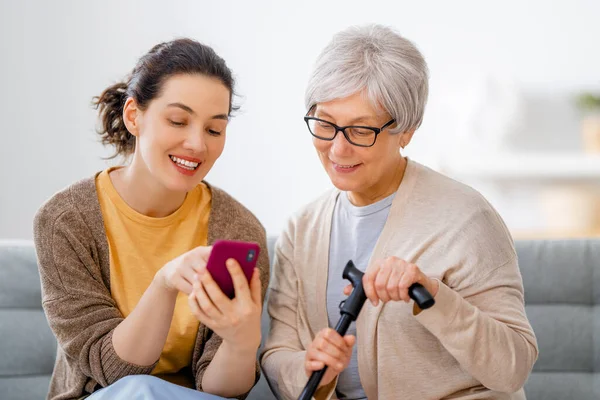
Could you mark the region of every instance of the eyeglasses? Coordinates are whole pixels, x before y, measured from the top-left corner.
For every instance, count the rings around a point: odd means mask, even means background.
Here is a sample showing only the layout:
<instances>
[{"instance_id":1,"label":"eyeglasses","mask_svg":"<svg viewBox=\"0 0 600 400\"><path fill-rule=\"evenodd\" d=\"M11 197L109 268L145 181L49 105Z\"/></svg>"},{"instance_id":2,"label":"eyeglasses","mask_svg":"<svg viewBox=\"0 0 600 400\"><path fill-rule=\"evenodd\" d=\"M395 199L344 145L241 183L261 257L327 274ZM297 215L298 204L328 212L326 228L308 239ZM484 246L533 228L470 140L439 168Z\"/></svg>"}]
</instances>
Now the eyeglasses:
<instances>
[{"instance_id":1,"label":"eyeglasses","mask_svg":"<svg viewBox=\"0 0 600 400\"><path fill-rule=\"evenodd\" d=\"M312 136L322 140L331 141L335 138L338 132L341 131L348 142L355 146L364 147L370 147L374 145L379 134L386 128L395 123L394 118L379 128L364 126L347 126L341 127L336 125L331 122L310 116L309 115L315 106L312 106L309 110L304 119Z\"/></svg>"}]
</instances>

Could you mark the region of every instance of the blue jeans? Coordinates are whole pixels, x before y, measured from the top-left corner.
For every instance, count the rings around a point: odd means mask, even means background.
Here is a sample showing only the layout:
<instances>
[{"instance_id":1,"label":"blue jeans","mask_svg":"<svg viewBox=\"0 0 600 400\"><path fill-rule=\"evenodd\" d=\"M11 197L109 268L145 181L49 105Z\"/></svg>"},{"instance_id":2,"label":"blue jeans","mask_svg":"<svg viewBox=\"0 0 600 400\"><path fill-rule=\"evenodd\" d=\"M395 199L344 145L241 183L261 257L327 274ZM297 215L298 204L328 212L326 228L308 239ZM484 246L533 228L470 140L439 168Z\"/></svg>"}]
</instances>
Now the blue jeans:
<instances>
[{"instance_id":1,"label":"blue jeans","mask_svg":"<svg viewBox=\"0 0 600 400\"><path fill-rule=\"evenodd\" d=\"M186 400L223 400L224 398L177 385L151 375L131 375L120 379L111 385L95 392L85 399L90 400L165 400L169 399Z\"/></svg>"}]
</instances>

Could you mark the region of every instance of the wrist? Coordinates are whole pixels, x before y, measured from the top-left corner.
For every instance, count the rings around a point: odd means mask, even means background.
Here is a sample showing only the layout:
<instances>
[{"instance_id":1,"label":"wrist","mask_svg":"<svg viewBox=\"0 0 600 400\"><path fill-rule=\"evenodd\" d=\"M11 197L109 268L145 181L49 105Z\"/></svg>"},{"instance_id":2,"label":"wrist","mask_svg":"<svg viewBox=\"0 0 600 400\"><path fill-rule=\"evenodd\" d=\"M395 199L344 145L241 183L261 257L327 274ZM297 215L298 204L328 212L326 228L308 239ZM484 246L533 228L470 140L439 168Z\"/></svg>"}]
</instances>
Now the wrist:
<instances>
[{"instance_id":1,"label":"wrist","mask_svg":"<svg viewBox=\"0 0 600 400\"><path fill-rule=\"evenodd\" d=\"M261 343L248 343L232 342L227 340L223 340L221 347L226 351L239 356L249 355L250 356L255 357L259 347Z\"/></svg>"},{"instance_id":2,"label":"wrist","mask_svg":"<svg viewBox=\"0 0 600 400\"><path fill-rule=\"evenodd\" d=\"M153 286L158 290L166 294L166 295L177 296L178 290L170 287L167 283L165 276L161 268L155 275L153 280L151 284Z\"/></svg>"}]
</instances>

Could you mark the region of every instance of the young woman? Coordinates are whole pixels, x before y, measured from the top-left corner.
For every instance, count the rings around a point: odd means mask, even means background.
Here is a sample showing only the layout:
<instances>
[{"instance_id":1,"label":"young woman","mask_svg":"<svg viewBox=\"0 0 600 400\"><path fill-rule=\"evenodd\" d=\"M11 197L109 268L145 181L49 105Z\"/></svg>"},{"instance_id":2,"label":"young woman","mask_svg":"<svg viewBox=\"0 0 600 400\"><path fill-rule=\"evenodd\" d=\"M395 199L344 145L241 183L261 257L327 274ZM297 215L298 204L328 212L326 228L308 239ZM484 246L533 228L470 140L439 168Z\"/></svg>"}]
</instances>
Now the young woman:
<instances>
[{"instance_id":1,"label":"young woman","mask_svg":"<svg viewBox=\"0 0 600 400\"><path fill-rule=\"evenodd\" d=\"M210 48L188 38L157 45L139 60L127 81L107 88L95 101L102 121L101 139L130 161L125 166L108 169L74 184L53 196L36 214L34 232L43 291L43 306L50 325L58 340L58 355L48 395L48 399L75 399L90 395L89 399L127 399L144 392L145 398L212 399L212 395L244 398L259 378L256 355L260 342L260 315L269 272L265 232L258 220L246 209L227 194L203 180L223 151L234 90L234 79L224 61ZM217 238L258 242L263 250L251 281L247 281L238 263L229 259L227 267L234 281L237 296L231 300L223 294L205 268L212 244Z\"/></svg>"}]
</instances>

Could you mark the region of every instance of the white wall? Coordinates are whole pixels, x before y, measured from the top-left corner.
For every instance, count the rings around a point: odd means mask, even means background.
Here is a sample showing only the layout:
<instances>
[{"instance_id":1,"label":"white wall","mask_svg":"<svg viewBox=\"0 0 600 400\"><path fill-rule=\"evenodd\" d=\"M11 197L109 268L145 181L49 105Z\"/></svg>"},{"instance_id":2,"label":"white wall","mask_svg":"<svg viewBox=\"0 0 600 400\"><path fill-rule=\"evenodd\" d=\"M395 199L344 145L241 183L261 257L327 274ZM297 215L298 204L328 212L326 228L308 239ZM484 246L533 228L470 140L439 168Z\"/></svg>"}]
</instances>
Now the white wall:
<instances>
[{"instance_id":1,"label":"white wall","mask_svg":"<svg viewBox=\"0 0 600 400\"><path fill-rule=\"evenodd\" d=\"M476 1L297 1L138 1L0 1L0 238L31 238L31 219L41 203L59 189L108 165L100 158L111 153L98 144L94 133L95 113L89 106L91 98L131 69L138 57L158 42L186 35L212 45L226 60L237 76L242 110L230 125L225 153L208 176L208 181L229 191L252 210L271 233L279 233L288 215L330 186L313 151L309 135L302 120L304 87L313 61L333 33L351 24L374 22L391 25L419 45L430 65L431 91L426 120L410 148L411 157L436 168L449 134L444 121L444 102L473 71L492 71L515 78L531 98L561 103L570 93L585 87L600 87L599 1L505 1L495 3ZM539 123L519 138L521 147L577 148L577 138L573 138L574 116L567 110L560 119L544 108L536 114Z\"/></svg>"}]
</instances>

